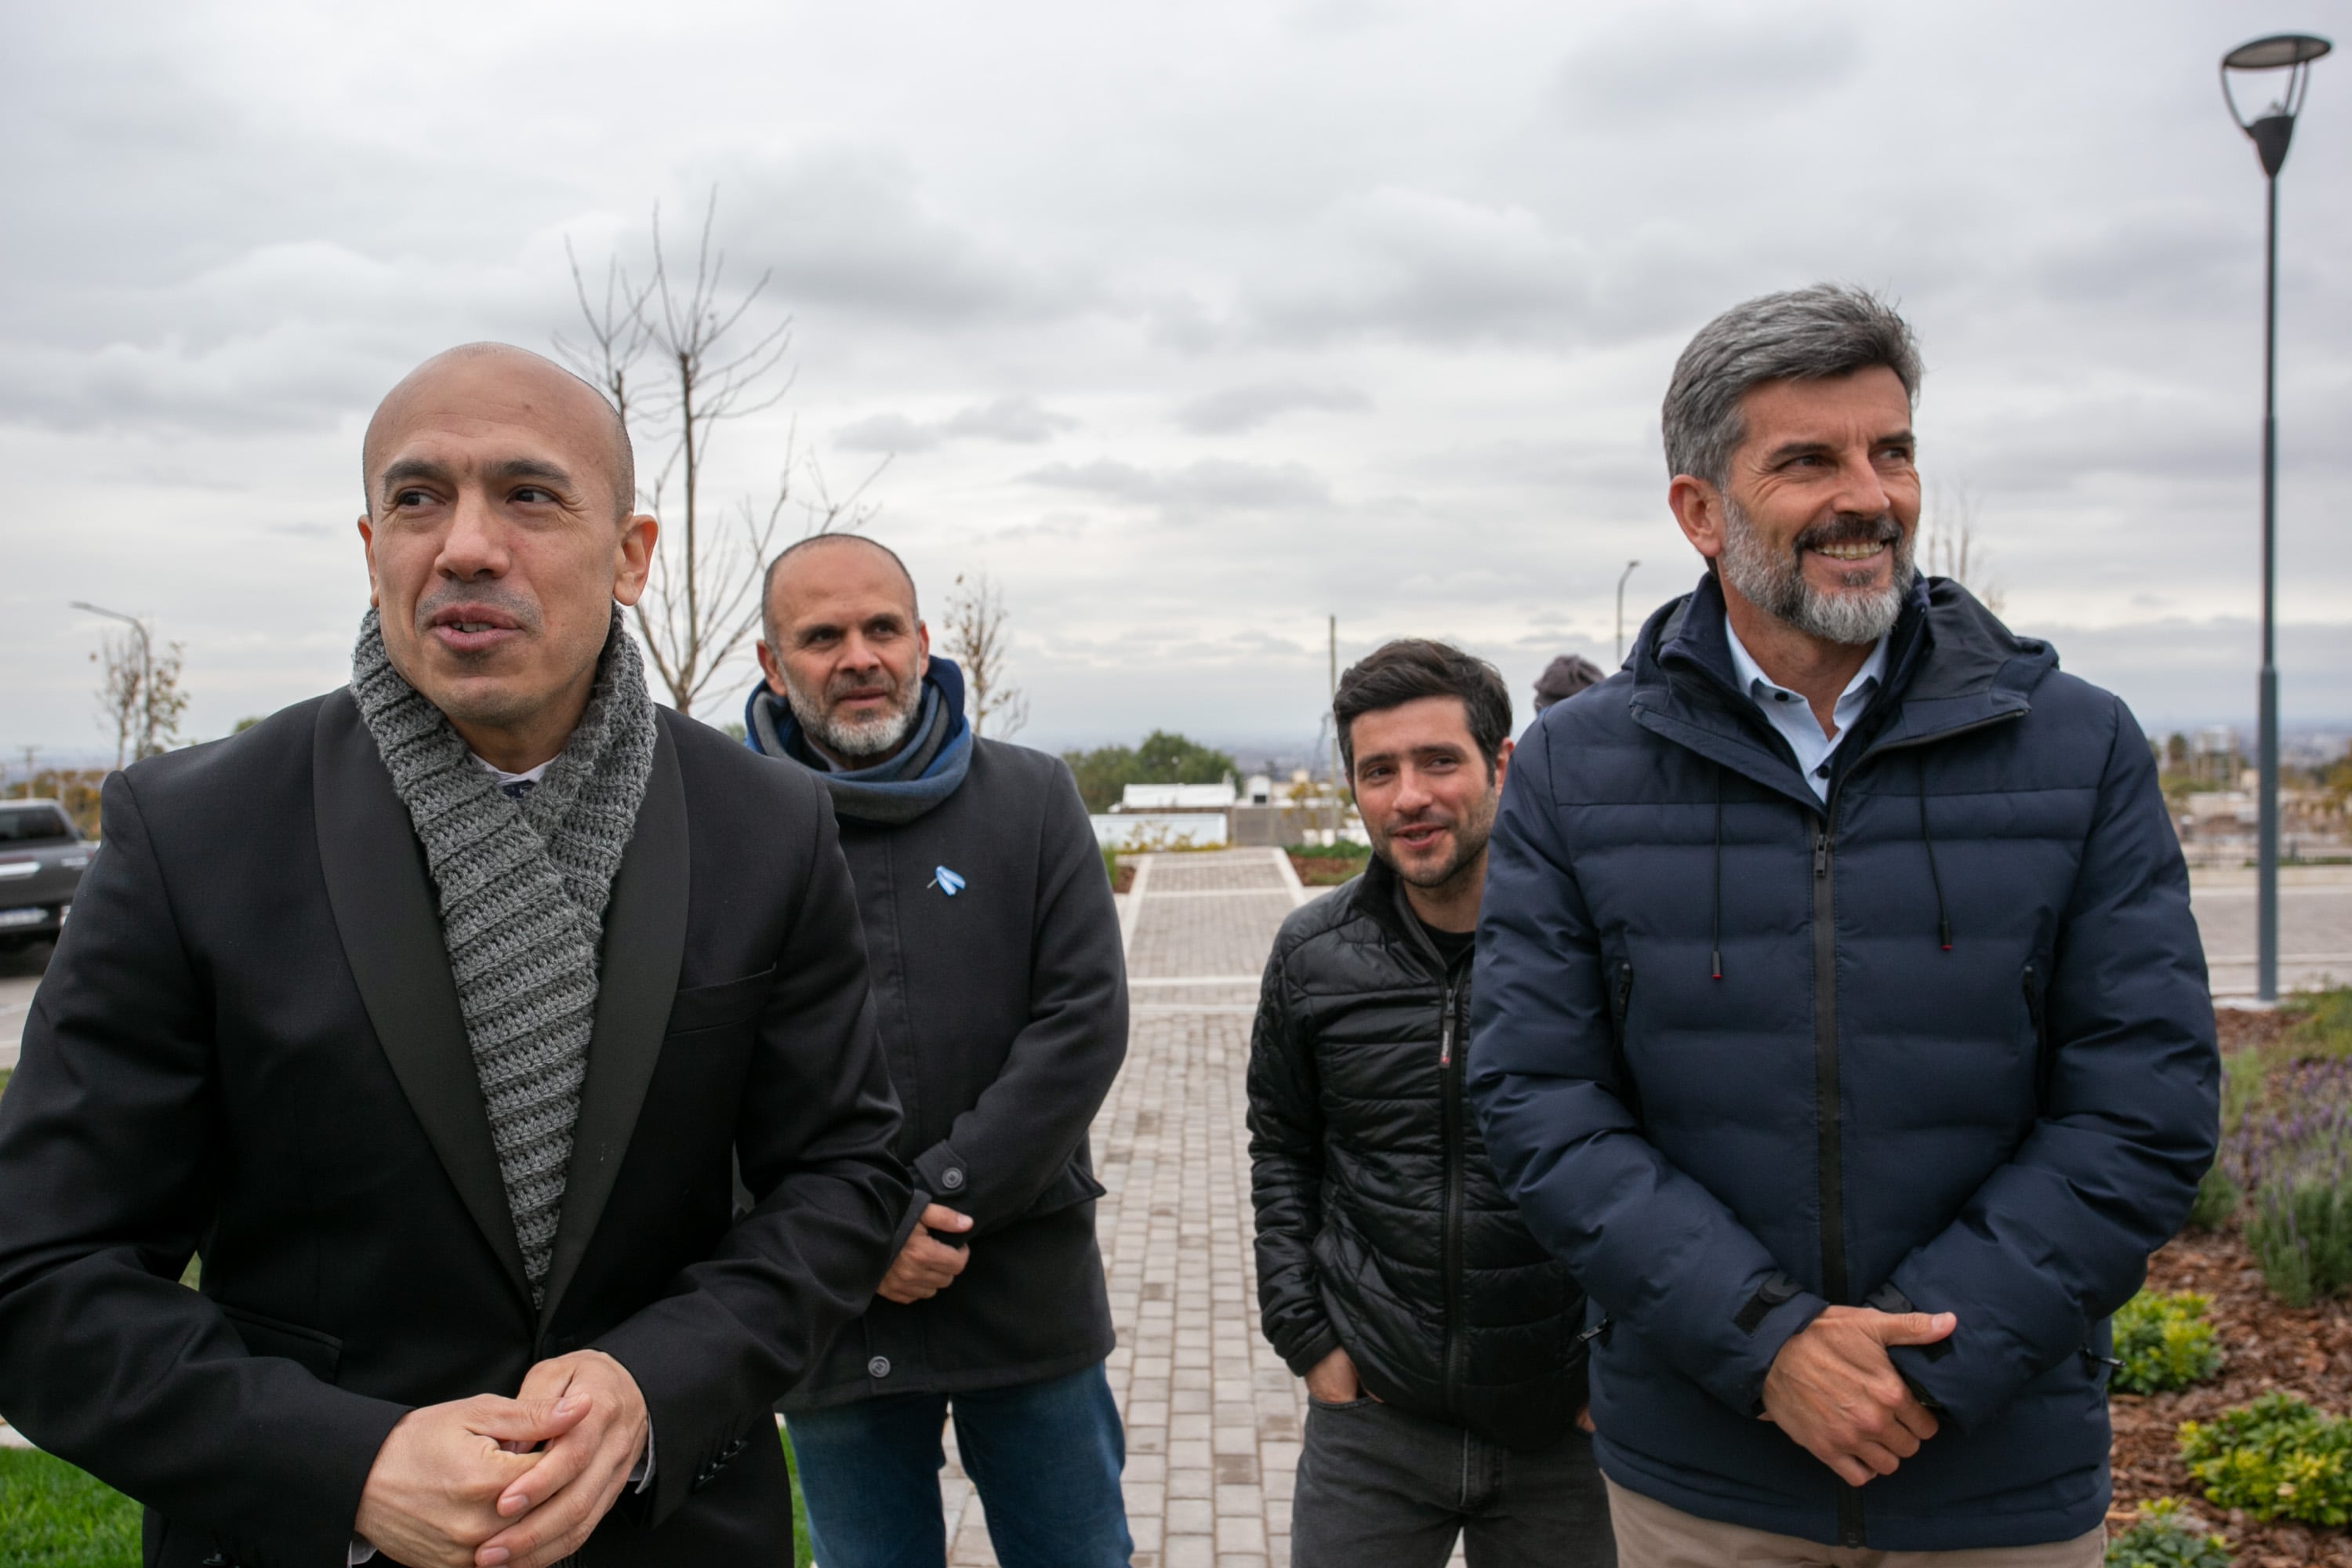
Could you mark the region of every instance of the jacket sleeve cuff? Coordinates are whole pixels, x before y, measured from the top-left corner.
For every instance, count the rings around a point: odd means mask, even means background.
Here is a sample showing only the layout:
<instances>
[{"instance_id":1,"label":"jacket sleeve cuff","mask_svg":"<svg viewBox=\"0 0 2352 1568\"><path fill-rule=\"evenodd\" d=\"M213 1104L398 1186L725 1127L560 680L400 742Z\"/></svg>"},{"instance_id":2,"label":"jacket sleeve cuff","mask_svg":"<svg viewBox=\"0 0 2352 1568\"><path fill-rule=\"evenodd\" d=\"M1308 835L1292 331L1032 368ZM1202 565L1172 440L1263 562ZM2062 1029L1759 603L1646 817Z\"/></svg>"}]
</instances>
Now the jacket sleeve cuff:
<instances>
[{"instance_id":1,"label":"jacket sleeve cuff","mask_svg":"<svg viewBox=\"0 0 2352 1568\"><path fill-rule=\"evenodd\" d=\"M1783 1346L1827 1310L1826 1299L1788 1284L1784 1289L1769 1281L1734 1321L1747 1335L1745 1352L1721 1365L1717 1376L1703 1380L1712 1394L1744 1415L1762 1415L1764 1384Z\"/></svg>"},{"instance_id":2,"label":"jacket sleeve cuff","mask_svg":"<svg viewBox=\"0 0 2352 1568\"><path fill-rule=\"evenodd\" d=\"M918 1187L924 1190L917 1195L925 1202L939 1202L961 1213L971 1214L970 1198L974 1184L968 1163L944 1139L926 1150L910 1163Z\"/></svg>"},{"instance_id":3,"label":"jacket sleeve cuff","mask_svg":"<svg viewBox=\"0 0 2352 1568\"><path fill-rule=\"evenodd\" d=\"M897 1227L889 1246L889 1260L894 1263L911 1237L919 1222L919 1217L926 1207L935 1200L931 1194L919 1186L912 1192L908 1205Z\"/></svg>"},{"instance_id":4,"label":"jacket sleeve cuff","mask_svg":"<svg viewBox=\"0 0 2352 1568\"><path fill-rule=\"evenodd\" d=\"M1285 1354L1285 1363L1294 1374L1303 1378L1316 1365L1334 1352L1344 1348L1335 1331L1327 1323L1318 1328L1292 1352Z\"/></svg>"}]
</instances>

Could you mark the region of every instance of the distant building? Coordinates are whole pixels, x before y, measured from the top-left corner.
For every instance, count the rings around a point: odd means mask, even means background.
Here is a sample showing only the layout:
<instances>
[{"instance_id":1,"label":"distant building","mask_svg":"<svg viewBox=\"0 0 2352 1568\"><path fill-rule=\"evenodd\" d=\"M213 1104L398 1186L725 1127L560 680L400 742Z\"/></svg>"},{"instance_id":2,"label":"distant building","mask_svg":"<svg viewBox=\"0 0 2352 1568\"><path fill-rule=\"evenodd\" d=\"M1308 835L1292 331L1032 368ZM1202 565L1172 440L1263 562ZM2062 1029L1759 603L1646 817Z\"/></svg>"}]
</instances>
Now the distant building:
<instances>
[{"instance_id":1,"label":"distant building","mask_svg":"<svg viewBox=\"0 0 2352 1568\"><path fill-rule=\"evenodd\" d=\"M1118 813L1223 812L1236 804L1240 795L1230 776L1221 783L1210 784L1129 784L1124 786L1121 800L1114 809Z\"/></svg>"}]
</instances>

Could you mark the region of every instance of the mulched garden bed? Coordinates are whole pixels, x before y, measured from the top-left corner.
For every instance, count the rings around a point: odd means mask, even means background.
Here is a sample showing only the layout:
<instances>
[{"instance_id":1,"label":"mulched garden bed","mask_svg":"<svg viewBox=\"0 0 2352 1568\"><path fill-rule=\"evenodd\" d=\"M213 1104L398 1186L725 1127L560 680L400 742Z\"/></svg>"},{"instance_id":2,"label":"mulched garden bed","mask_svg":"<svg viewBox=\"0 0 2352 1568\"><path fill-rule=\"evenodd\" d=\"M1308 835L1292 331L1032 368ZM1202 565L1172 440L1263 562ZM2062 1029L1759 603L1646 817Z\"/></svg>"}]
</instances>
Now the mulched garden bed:
<instances>
[{"instance_id":1,"label":"mulched garden bed","mask_svg":"<svg viewBox=\"0 0 2352 1568\"><path fill-rule=\"evenodd\" d=\"M2305 1563L2352 1566L2352 1532L2284 1522L2259 1525L2236 1510L2219 1510L2204 1501L2179 1456L2175 1434L2183 1420L2205 1420L2274 1389L2296 1394L2331 1415L2352 1412L2352 1302L2331 1300L2303 1310L2286 1308L2267 1291L2252 1258L2233 1224L2220 1234L2185 1233L2151 1258L2147 1288L2158 1292L2195 1291L2212 1299L2208 1316L2227 1359L2219 1376L2180 1391L2153 1395L2113 1395L2115 1507L2108 1517L2111 1531L2131 1523L2140 1505L2161 1497L2176 1497L2228 1540L2240 1568L2302 1568ZM2278 1015L2221 1009L2217 1016L2224 1052L2273 1044L2290 1021Z\"/></svg>"}]
</instances>

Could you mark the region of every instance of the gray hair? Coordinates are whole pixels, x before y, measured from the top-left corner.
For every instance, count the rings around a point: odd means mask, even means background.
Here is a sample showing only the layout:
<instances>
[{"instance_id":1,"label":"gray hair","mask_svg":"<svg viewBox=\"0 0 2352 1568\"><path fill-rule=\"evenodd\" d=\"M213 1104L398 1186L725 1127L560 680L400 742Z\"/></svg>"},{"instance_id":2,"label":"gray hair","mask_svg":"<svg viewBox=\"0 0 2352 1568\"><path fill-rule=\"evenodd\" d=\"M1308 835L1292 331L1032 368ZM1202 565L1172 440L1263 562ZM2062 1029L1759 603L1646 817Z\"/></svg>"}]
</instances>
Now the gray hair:
<instances>
[{"instance_id":1,"label":"gray hair","mask_svg":"<svg viewBox=\"0 0 2352 1568\"><path fill-rule=\"evenodd\" d=\"M1923 373L1916 341L1907 323L1886 301L1858 287L1824 283L1749 300L1725 311L1698 331L1678 359L1663 407L1662 426L1669 474L1690 475L1724 489L1727 482L1730 458L1745 437L1739 400L1753 387L1774 380L1827 380L1878 365L1894 372L1915 405Z\"/></svg>"}]
</instances>

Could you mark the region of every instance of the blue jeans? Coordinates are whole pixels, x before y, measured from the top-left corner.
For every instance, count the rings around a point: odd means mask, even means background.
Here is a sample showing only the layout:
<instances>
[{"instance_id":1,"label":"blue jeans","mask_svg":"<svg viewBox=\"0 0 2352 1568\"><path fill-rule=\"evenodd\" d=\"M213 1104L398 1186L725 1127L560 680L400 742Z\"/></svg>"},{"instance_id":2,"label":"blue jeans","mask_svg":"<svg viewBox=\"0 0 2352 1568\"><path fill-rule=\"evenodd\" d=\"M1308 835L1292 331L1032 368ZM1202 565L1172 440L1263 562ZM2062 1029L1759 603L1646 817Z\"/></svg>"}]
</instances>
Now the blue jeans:
<instances>
[{"instance_id":1,"label":"blue jeans","mask_svg":"<svg viewBox=\"0 0 2352 1568\"><path fill-rule=\"evenodd\" d=\"M978 1489L998 1562L1005 1568L1127 1568L1132 1550L1119 1483L1124 1458L1123 1429L1101 1364L1061 1378L982 1392L890 1395L786 1416L818 1568L943 1568L948 1546L939 1491L944 1423L952 1415L961 1464Z\"/></svg>"}]
</instances>

